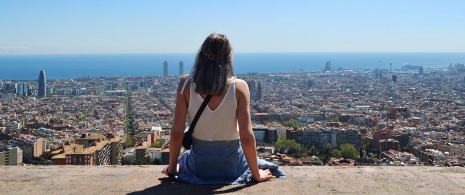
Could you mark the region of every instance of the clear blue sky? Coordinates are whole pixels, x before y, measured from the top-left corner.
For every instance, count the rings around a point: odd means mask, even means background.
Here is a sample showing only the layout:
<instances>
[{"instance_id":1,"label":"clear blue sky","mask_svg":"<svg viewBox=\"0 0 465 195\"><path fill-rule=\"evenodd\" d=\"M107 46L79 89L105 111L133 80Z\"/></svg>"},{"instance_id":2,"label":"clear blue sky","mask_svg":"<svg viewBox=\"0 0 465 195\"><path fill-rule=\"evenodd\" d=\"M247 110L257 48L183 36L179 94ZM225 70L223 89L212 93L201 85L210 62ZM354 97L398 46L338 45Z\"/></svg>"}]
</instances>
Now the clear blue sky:
<instances>
[{"instance_id":1,"label":"clear blue sky","mask_svg":"<svg viewBox=\"0 0 465 195\"><path fill-rule=\"evenodd\" d=\"M162 0L158 1L140 0L134 1L100 0L52 1L44 0L38 1L0 0L0 54L125 53L196 53L205 37L214 32L224 33L229 37L236 52L465 52L465 1L438 0L362 1L357 0L323 1L270 1L198 1L194 0L178 1Z\"/></svg>"}]
</instances>

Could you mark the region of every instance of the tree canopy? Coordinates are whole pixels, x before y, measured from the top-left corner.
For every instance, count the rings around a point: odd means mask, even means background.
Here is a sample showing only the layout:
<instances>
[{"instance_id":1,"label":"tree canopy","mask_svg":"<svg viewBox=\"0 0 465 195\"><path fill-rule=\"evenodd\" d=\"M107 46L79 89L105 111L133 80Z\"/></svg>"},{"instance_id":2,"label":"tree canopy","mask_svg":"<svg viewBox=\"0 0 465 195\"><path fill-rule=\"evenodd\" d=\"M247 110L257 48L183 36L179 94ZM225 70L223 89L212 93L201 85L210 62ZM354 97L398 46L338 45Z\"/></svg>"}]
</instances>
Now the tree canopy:
<instances>
[{"instance_id":1,"label":"tree canopy","mask_svg":"<svg viewBox=\"0 0 465 195\"><path fill-rule=\"evenodd\" d=\"M275 145L275 149L281 152L282 153L295 153L299 151L301 147L301 145L294 140L288 140L283 138L280 138L276 141Z\"/></svg>"},{"instance_id":2,"label":"tree canopy","mask_svg":"<svg viewBox=\"0 0 465 195\"><path fill-rule=\"evenodd\" d=\"M342 157L341 156L341 154L340 150L337 149L333 149L331 152L331 157L338 158Z\"/></svg>"},{"instance_id":3,"label":"tree canopy","mask_svg":"<svg viewBox=\"0 0 465 195\"><path fill-rule=\"evenodd\" d=\"M293 119L289 119L291 120L281 122L282 125L288 127L302 127L305 126L300 124L300 123Z\"/></svg>"},{"instance_id":4,"label":"tree canopy","mask_svg":"<svg viewBox=\"0 0 465 195\"><path fill-rule=\"evenodd\" d=\"M359 156L359 152L358 151L354 146L355 145L351 144L345 143L347 144L342 144L340 147L340 153L343 158L348 159L354 159Z\"/></svg>"},{"instance_id":5,"label":"tree canopy","mask_svg":"<svg viewBox=\"0 0 465 195\"><path fill-rule=\"evenodd\" d=\"M161 148L164 144L165 142L161 140L160 140L158 141L157 141L151 144L150 147L153 148Z\"/></svg>"}]
</instances>

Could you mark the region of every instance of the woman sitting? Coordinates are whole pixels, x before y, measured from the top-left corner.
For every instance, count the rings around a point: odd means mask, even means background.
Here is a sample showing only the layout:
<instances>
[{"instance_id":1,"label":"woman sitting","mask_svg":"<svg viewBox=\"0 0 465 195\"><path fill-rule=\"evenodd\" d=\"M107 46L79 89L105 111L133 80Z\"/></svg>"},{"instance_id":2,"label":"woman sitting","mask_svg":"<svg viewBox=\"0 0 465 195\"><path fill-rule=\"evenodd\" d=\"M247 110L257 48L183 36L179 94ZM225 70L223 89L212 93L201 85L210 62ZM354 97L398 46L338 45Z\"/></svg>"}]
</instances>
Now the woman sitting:
<instances>
[{"instance_id":1,"label":"woman sitting","mask_svg":"<svg viewBox=\"0 0 465 195\"><path fill-rule=\"evenodd\" d=\"M169 164L162 173L185 182L197 184L225 184L244 183L253 179L259 183L277 177L285 177L285 173L272 163L258 159L256 153L256 143L252 128L250 113L250 93L246 82L235 78L232 64L233 58L233 52L229 41L225 35L215 33L208 36L202 45L197 55L191 75L184 75L178 84L174 120L170 137L170 155ZM201 114L192 134L192 148L184 153L179 158L186 120L191 124L193 119L207 95L212 95L211 99Z\"/></svg>"}]
</instances>

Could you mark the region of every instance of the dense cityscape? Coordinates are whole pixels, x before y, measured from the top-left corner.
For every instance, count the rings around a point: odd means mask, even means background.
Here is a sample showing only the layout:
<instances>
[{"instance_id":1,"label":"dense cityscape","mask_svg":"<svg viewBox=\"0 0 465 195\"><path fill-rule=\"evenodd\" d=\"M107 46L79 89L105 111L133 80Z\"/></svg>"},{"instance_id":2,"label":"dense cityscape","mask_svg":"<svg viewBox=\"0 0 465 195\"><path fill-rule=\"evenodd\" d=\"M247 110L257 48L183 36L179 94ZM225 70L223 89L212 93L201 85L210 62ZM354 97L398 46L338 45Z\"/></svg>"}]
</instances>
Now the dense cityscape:
<instances>
[{"instance_id":1,"label":"dense cityscape","mask_svg":"<svg viewBox=\"0 0 465 195\"><path fill-rule=\"evenodd\" d=\"M465 159L465 101L465 69L463 64L451 64L448 69L425 69L421 66L405 66L398 70L386 69L336 70L331 67L331 62L327 62L323 70L315 72L251 73L236 75L248 83L251 96L251 114L259 157L283 165L321 165L344 166L348 165L399 166L431 165L436 166L462 166ZM179 76L168 75L168 63L164 62L164 76L126 77L85 77L72 79L46 80L46 70L42 70L35 81L0 80L0 165L111 165L134 164L168 164L168 149L162 145L168 140L171 128L177 85L183 72L183 63L179 62Z\"/></svg>"}]
</instances>

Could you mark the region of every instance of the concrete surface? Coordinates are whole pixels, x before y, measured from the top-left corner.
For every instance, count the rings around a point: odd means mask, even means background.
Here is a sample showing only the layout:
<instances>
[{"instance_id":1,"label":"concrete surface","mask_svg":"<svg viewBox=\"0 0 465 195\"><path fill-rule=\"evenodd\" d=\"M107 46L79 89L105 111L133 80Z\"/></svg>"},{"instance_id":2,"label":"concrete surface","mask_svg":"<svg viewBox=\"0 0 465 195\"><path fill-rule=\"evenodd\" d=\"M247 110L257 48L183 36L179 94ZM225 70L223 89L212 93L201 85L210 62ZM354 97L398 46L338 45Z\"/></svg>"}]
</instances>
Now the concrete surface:
<instances>
[{"instance_id":1,"label":"concrete surface","mask_svg":"<svg viewBox=\"0 0 465 195\"><path fill-rule=\"evenodd\" d=\"M465 168L461 167L340 167L315 166L291 167L282 167L289 176L285 179L276 179L262 183L253 183L242 185L193 185L180 182L167 178L160 173L164 166L32 166L25 167L18 166L0 166L0 194L26 194L30 195L41 194L278 194L282 195L286 194L465 194Z\"/></svg>"}]
</instances>

